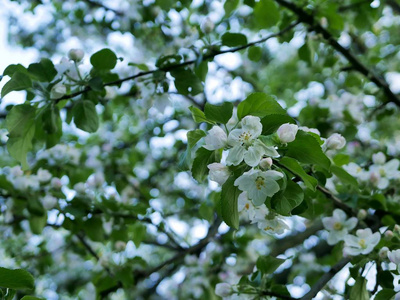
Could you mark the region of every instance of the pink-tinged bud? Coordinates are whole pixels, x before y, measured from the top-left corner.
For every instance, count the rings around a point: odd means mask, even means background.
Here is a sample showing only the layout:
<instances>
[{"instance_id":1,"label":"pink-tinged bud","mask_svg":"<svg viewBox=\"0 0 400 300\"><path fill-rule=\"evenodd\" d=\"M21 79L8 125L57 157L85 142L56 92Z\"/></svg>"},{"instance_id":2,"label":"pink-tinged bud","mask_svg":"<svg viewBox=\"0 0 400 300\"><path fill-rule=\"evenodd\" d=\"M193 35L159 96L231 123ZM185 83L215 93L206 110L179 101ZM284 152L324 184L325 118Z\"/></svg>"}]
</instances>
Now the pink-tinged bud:
<instances>
[{"instance_id":1,"label":"pink-tinged bud","mask_svg":"<svg viewBox=\"0 0 400 300\"><path fill-rule=\"evenodd\" d=\"M215 25L209 17L206 17L202 23L201 22L200 29L206 34L211 33L214 29Z\"/></svg>"},{"instance_id":2,"label":"pink-tinged bud","mask_svg":"<svg viewBox=\"0 0 400 300\"><path fill-rule=\"evenodd\" d=\"M68 54L69 59L76 62L80 62L83 59L84 55L84 51L81 49L71 49Z\"/></svg>"},{"instance_id":3,"label":"pink-tinged bud","mask_svg":"<svg viewBox=\"0 0 400 300\"><path fill-rule=\"evenodd\" d=\"M374 164L383 165L386 161L386 157L384 153L380 152L377 153L372 155L372 160Z\"/></svg>"},{"instance_id":4,"label":"pink-tinged bud","mask_svg":"<svg viewBox=\"0 0 400 300\"><path fill-rule=\"evenodd\" d=\"M381 259L385 259L387 258L387 254L389 250L389 248L387 247L382 247L379 251L379 253L378 254Z\"/></svg>"},{"instance_id":5,"label":"pink-tinged bud","mask_svg":"<svg viewBox=\"0 0 400 300\"><path fill-rule=\"evenodd\" d=\"M228 167L220 163L212 163L207 166L208 169L210 170L209 173L210 180L215 181L219 184L222 185L224 184L229 177L231 173Z\"/></svg>"},{"instance_id":6,"label":"pink-tinged bud","mask_svg":"<svg viewBox=\"0 0 400 300\"><path fill-rule=\"evenodd\" d=\"M357 218L360 220L364 220L367 216L367 211L364 209L360 209L357 215Z\"/></svg>"},{"instance_id":7,"label":"pink-tinged bud","mask_svg":"<svg viewBox=\"0 0 400 300\"><path fill-rule=\"evenodd\" d=\"M262 169L270 169L273 163L272 158L269 157L261 159L260 163L259 164Z\"/></svg>"},{"instance_id":8,"label":"pink-tinged bud","mask_svg":"<svg viewBox=\"0 0 400 300\"><path fill-rule=\"evenodd\" d=\"M387 230L384 234L384 236L386 240L390 240L392 239L394 235L393 231L389 230Z\"/></svg>"}]
</instances>

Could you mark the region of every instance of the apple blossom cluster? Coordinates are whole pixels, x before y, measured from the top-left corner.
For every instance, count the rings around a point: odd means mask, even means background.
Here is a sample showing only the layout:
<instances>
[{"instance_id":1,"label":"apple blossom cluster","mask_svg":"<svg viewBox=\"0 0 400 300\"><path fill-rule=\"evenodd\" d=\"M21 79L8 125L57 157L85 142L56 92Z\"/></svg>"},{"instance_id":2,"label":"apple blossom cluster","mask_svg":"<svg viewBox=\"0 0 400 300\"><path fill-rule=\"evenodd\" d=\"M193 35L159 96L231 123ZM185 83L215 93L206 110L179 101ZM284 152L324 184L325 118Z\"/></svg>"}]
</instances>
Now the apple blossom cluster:
<instances>
[{"instance_id":1,"label":"apple blossom cluster","mask_svg":"<svg viewBox=\"0 0 400 300\"><path fill-rule=\"evenodd\" d=\"M368 167L364 168L353 162L350 163L342 167L349 173L349 174L358 179L359 182L366 185L371 184L375 189L383 190L389 187L390 183L399 179L400 179L400 170L399 172L400 161L394 158L386 162L386 158L385 153L379 152L372 155L372 160L373 164Z\"/></svg>"},{"instance_id":2,"label":"apple blossom cluster","mask_svg":"<svg viewBox=\"0 0 400 300\"><path fill-rule=\"evenodd\" d=\"M344 248L343 250L344 256L356 256L361 254L365 255L371 253L382 237L379 232L373 233L370 228L362 229L358 229L355 235L348 233L357 227L358 219L354 217L348 218L345 212L340 209L335 209L332 216L321 218L325 229L329 232L327 240L329 245L335 245L341 241L344 241Z\"/></svg>"}]
</instances>

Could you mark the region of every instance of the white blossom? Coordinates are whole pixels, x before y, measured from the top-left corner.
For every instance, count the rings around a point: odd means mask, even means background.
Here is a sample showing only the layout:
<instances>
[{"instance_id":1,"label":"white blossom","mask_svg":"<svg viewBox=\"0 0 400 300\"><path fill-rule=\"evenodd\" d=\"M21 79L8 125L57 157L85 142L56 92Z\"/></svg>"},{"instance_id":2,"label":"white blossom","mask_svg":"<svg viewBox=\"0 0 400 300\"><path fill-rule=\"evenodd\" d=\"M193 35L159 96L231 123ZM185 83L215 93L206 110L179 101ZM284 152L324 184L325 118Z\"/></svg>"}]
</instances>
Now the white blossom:
<instances>
[{"instance_id":1,"label":"white blossom","mask_svg":"<svg viewBox=\"0 0 400 300\"><path fill-rule=\"evenodd\" d=\"M86 188L84 183L80 182L78 183L76 183L73 187L73 188L76 192L80 194L84 194L86 192Z\"/></svg>"},{"instance_id":2,"label":"white blossom","mask_svg":"<svg viewBox=\"0 0 400 300\"><path fill-rule=\"evenodd\" d=\"M282 143L289 143L295 140L296 135L299 129L297 125L288 123L285 123L278 128L277 133L277 134L279 138Z\"/></svg>"},{"instance_id":3,"label":"white blossom","mask_svg":"<svg viewBox=\"0 0 400 300\"><path fill-rule=\"evenodd\" d=\"M369 171L369 178L372 184L378 188L379 189L384 189L388 187L391 179L399 179L400 177L400 173L398 170L400 163L399 159L393 159L383 164L375 164L370 166Z\"/></svg>"},{"instance_id":4,"label":"white blossom","mask_svg":"<svg viewBox=\"0 0 400 300\"><path fill-rule=\"evenodd\" d=\"M246 116L241 120L242 128L240 129L234 129L229 133L228 140L229 145L234 146L229 151L226 161L228 165L237 165L244 160L246 164L253 167L257 166L264 155L275 157L280 156L273 147L269 147L257 139L260 135L262 131L262 125L260 121L260 118L252 116Z\"/></svg>"},{"instance_id":5,"label":"white blossom","mask_svg":"<svg viewBox=\"0 0 400 300\"><path fill-rule=\"evenodd\" d=\"M384 259L388 257L389 248L387 247L383 247L379 250L378 254L381 259Z\"/></svg>"},{"instance_id":6,"label":"white blossom","mask_svg":"<svg viewBox=\"0 0 400 300\"><path fill-rule=\"evenodd\" d=\"M310 132L318 135L319 136L321 135L319 130L315 128L310 128L305 126L301 126L300 125L299 130L301 130L305 132Z\"/></svg>"},{"instance_id":7,"label":"white blossom","mask_svg":"<svg viewBox=\"0 0 400 300\"><path fill-rule=\"evenodd\" d=\"M62 183L60 178L54 177L51 180L50 185L55 189L60 189L62 187Z\"/></svg>"},{"instance_id":8,"label":"white blossom","mask_svg":"<svg viewBox=\"0 0 400 300\"><path fill-rule=\"evenodd\" d=\"M345 243L344 252L348 255L354 256L362 254L369 254L375 247L379 243L381 236L379 232L372 233L372 231L369 227L365 229L358 229L356 232L356 236L352 235L347 235L344 239Z\"/></svg>"},{"instance_id":9,"label":"white blossom","mask_svg":"<svg viewBox=\"0 0 400 300\"><path fill-rule=\"evenodd\" d=\"M379 152L377 153L376 153L372 155L372 159L373 163L379 165L383 165L386 161L386 157L384 153L380 152Z\"/></svg>"},{"instance_id":10,"label":"white blossom","mask_svg":"<svg viewBox=\"0 0 400 300\"><path fill-rule=\"evenodd\" d=\"M263 204L267 197L270 197L280 190L279 184L276 181L282 178L283 174L279 172L270 170L266 171L256 170L253 169L245 173L235 180L234 185L238 187L241 191L246 191L249 198L253 201L254 205L259 205Z\"/></svg>"},{"instance_id":11,"label":"white blossom","mask_svg":"<svg viewBox=\"0 0 400 300\"><path fill-rule=\"evenodd\" d=\"M61 84L55 84L51 90L50 95L51 99L56 99L60 98L66 94L67 90L65 85Z\"/></svg>"},{"instance_id":12,"label":"white blossom","mask_svg":"<svg viewBox=\"0 0 400 300\"><path fill-rule=\"evenodd\" d=\"M227 145L228 138L224 130L218 126L213 126L208 132L206 137L204 138L205 142L204 148L208 150L215 150L223 148Z\"/></svg>"},{"instance_id":13,"label":"white blossom","mask_svg":"<svg viewBox=\"0 0 400 300\"><path fill-rule=\"evenodd\" d=\"M232 295L233 291L233 290L230 284L226 283L218 283L215 288L215 293L216 295L224 298L224 297L228 297L228 296Z\"/></svg>"},{"instance_id":14,"label":"white blossom","mask_svg":"<svg viewBox=\"0 0 400 300\"><path fill-rule=\"evenodd\" d=\"M51 177L52 179L52 174L47 170L40 168L37 172L37 177L40 182L46 182L50 181Z\"/></svg>"},{"instance_id":15,"label":"white blossom","mask_svg":"<svg viewBox=\"0 0 400 300\"><path fill-rule=\"evenodd\" d=\"M343 148L345 146L346 142L345 138L341 135L337 133L334 133L326 140L324 145L322 146L326 149L338 150Z\"/></svg>"},{"instance_id":16,"label":"white blossom","mask_svg":"<svg viewBox=\"0 0 400 300\"><path fill-rule=\"evenodd\" d=\"M206 167L210 170L209 174L210 180L215 181L219 184L222 185L224 184L229 177L231 173L228 167L220 163L214 163L210 164Z\"/></svg>"},{"instance_id":17,"label":"white blossom","mask_svg":"<svg viewBox=\"0 0 400 300\"><path fill-rule=\"evenodd\" d=\"M42 200L43 207L47 210L49 210L53 209L56 205L58 201L54 196L50 195L47 195L43 197Z\"/></svg>"},{"instance_id":18,"label":"white blossom","mask_svg":"<svg viewBox=\"0 0 400 300\"><path fill-rule=\"evenodd\" d=\"M262 169L270 169L273 163L273 162L272 158L268 157L266 158L261 159L260 163L259 164Z\"/></svg>"},{"instance_id":19,"label":"white blossom","mask_svg":"<svg viewBox=\"0 0 400 300\"><path fill-rule=\"evenodd\" d=\"M343 210L339 209L334 209L332 217L326 217L322 218L322 222L325 228L325 229L329 231L329 235L328 236L327 241L329 245L334 245L340 241L343 240L350 230L354 229L358 222L357 218L353 217L347 220L347 215Z\"/></svg>"},{"instance_id":20,"label":"white blossom","mask_svg":"<svg viewBox=\"0 0 400 300\"><path fill-rule=\"evenodd\" d=\"M399 271L400 273L400 249L396 249L398 250L389 251L387 252L387 256L392 263L394 263Z\"/></svg>"},{"instance_id":21,"label":"white blossom","mask_svg":"<svg viewBox=\"0 0 400 300\"><path fill-rule=\"evenodd\" d=\"M68 53L68 58L76 62L80 62L83 59L84 55L84 51L81 49L71 49Z\"/></svg>"},{"instance_id":22,"label":"white blossom","mask_svg":"<svg viewBox=\"0 0 400 300\"><path fill-rule=\"evenodd\" d=\"M262 221L258 222L258 228L262 230L264 232L268 234L281 234L285 232L285 230L289 230L289 227L285 221L280 217L278 216L273 217L275 218L269 218L269 217Z\"/></svg>"},{"instance_id":23,"label":"white blossom","mask_svg":"<svg viewBox=\"0 0 400 300\"><path fill-rule=\"evenodd\" d=\"M211 33L213 30L215 26L214 22L208 17L206 17L203 21L200 26L200 29L206 34Z\"/></svg>"}]
</instances>

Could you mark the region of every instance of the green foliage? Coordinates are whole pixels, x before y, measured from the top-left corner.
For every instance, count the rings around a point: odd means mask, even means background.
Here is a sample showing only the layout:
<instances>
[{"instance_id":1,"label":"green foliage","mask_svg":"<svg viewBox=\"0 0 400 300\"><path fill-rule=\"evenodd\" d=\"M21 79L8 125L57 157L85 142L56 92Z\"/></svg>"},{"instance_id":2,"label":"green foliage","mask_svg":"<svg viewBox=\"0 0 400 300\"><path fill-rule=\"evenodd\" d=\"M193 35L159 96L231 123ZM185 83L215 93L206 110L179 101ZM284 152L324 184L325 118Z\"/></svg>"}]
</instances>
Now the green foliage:
<instances>
[{"instance_id":1,"label":"green foliage","mask_svg":"<svg viewBox=\"0 0 400 300\"><path fill-rule=\"evenodd\" d=\"M203 90L203 86L201 81L191 69L187 68L178 68L180 69L175 69L170 71L171 75L174 79L175 86L178 92L183 95L196 95L202 92Z\"/></svg>"},{"instance_id":2,"label":"green foliage","mask_svg":"<svg viewBox=\"0 0 400 300\"><path fill-rule=\"evenodd\" d=\"M193 162L192 169L191 168L193 178L197 180L198 182L202 182L206 179L208 172L208 170L207 165L208 165L219 160L220 156L220 154L217 149L217 151L211 151L201 147L196 152L196 154Z\"/></svg>"},{"instance_id":3,"label":"green foliage","mask_svg":"<svg viewBox=\"0 0 400 300\"><path fill-rule=\"evenodd\" d=\"M269 28L269 27L277 25L280 19L280 12L277 5L274 1L270 0L259 0L261 1L257 2L254 8L254 15L256 20L259 27L264 28Z\"/></svg>"},{"instance_id":4,"label":"green foliage","mask_svg":"<svg viewBox=\"0 0 400 300\"><path fill-rule=\"evenodd\" d=\"M351 291L350 295L350 299L361 300L366 300L370 299L370 295L366 287L367 282L365 278L360 276L356 279L356 282L352 288Z\"/></svg>"},{"instance_id":5,"label":"green foliage","mask_svg":"<svg viewBox=\"0 0 400 300\"><path fill-rule=\"evenodd\" d=\"M300 130L298 131L295 141L288 144L288 150L286 154L288 156L298 160L300 162L310 164L314 164L322 167L325 169L329 169L331 164L330 161L323 152L316 138L309 134Z\"/></svg>"},{"instance_id":6,"label":"green foliage","mask_svg":"<svg viewBox=\"0 0 400 300\"><path fill-rule=\"evenodd\" d=\"M28 272L25 270L21 269L17 269L13 270L0 267L0 287L19 290L22 289L33 289L34 287L34 279L32 275Z\"/></svg>"},{"instance_id":7,"label":"green foliage","mask_svg":"<svg viewBox=\"0 0 400 300\"><path fill-rule=\"evenodd\" d=\"M221 212L221 216L224 221L227 225L236 229L239 229L239 224L238 201L238 197L241 192L237 187L233 185L233 184L236 179L234 176L231 176L224 184L222 187L221 194L220 206Z\"/></svg>"},{"instance_id":8,"label":"green foliage","mask_svg":"<svg viewBox=\"0 0 400 300\"><path fill-rule=\"evenodd\" d=\"M206 104L204 110L205 117L209 120L219 123L224 124L226 124L232 116L233 104L230 102L225 102L221 105L214 105L207 103Z\"/></svg>"},{"instance_id":9,"label":"green foliage","mask_svg":"<svg viewBox=\"0 0 400 300\"><path fill-rule=\"evenodd\" d=\"M42 58L39 63L34 63L30 65L29 64L28 71L33 77L39 81L44 82L51 82L57 74L57 72L51 60L50 60L46 58Z\"/></svg>"},{"instance_id":10,"label":"green foliage","mask_svg":"<svg viewBox=\"0 0 400 300\"><path fill-rule=\"evenodd\" d=\"M309 189L315 191L318 184L318 183L317 179L307 174L297 160L294 159L289 157L284 157L278 161L282 165L295 175L299 177Z\"/></svg>"},{"instance_id":11,"label":"green foliage","mask_svg":"<svg viewBox=\"0 0 400 300\"><path fill-rule=\"evenodd\" d=\"M272 256L260 256L257 260L256 265L258 270L259 270L264 274L272 274L281 264L285 262L285 259L282 259L276 258Z\"/></svg>"},{"instance_id":12,"label":"green foliage","mask_svg":"<svg viewBox=\"0 0 400 300\"><path fill-rule=\"evenodd\" d=\"M232 47L241 46L247 44L247 37L244 35L239 33L235 33L227 32L221 38L222 44L226 46Z\"/></svg>"},{"instance_id":13,"label":"green foliage","mask_svg":"<svg viewBox=\"0 0 400 300\"><path fill-rule=\"evenodd\" d=\"M74 122L77 127L87 132L94 132L98 130L99 124L99 118L96 109L95 105L92 101L88 100L82 100L75 103L73 110Z\"/></svg>"},{"instance_id":14,"label":"green foliage","mask_svg":"<svg viewBox=\"0 0 400 300\"><path fill-rule=\"evenodd\" d=\"M31 88L32 84L31 78L25 73L18 71L14 73L13 74L11 78L3 87L1 91L1 97L5 96L9 93L13 91L20 91L25 90Z\"/></svg>"},{"instance_id":15,"label":"green foliage","mask_svg":"<svg viewBox=\"0 0 400 300\"><path fill-rule=\"evenodd\" d=\"M237 109L237 113L239 120L248 115L257 116L261 118L271 114L281 114L286 115L286 111L281 107L273 97L263 93L254 93L249 95L246 99L239 104Z\"/></svg>"},{"instance_id":16,"label":"green foliage","mask_svg":"<svg viewBox=\"0 0 400 300\"><path fill-rule=\"evenodd\" d=\"M34 124L35 120L35 115L36 111L35 108L27 104L23 104L21 105L17 105L13 107L7 116L6 121L7 130L9 131L9 139L7 142L7 148L10 154L17 160L21 163L24 169L28 169L27 159L26 157L28 152L32 147L32 140L34 136L35 132L35 128Z\"/></svg>"},{"instance_id":17,"label":"green foliage","mask_svg":"<svg viewBox=\"0 0 400 300\"><path fill-rule=\"evenodd\" d=\"M105 48L95 53L91 56L90 61L93 67L99 70L112 70L116 65L117 61L117 57L115 53L111 50L107 48Z\"/></svg>"},{"instance_id":18,"label":"green foliage","mask_svg":"<svg viewBox=\"0 0 400 300\"><path fill-rule=\"evenodd\" d=\"M304 198L304 194L300 186L290 180L287 181L286 190L279 192L272 197L271 201L271 205L274 210L278 213L282 215L290 215L291 212L302 203Z\"/></svg>"}]
</instances>

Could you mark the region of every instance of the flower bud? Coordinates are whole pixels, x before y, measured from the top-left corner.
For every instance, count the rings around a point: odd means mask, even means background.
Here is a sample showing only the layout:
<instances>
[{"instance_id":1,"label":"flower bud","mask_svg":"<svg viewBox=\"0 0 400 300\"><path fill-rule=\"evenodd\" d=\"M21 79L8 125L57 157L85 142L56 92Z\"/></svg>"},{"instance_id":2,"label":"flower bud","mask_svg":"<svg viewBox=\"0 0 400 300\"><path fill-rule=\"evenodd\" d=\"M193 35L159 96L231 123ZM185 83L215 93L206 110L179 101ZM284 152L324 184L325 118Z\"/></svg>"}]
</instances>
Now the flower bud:
<instances>
[{"instance_id":1,"label":"flower bud","mask_svg":"<svg viewBox=\"0 0 400 300\"><path fill-rule=\"evenodd\" d=\"M341 135L337 133L334 133L327 139L325 143L326 149L332 149L336 150L341 149L345 146L346 142L345 138Z\"/></svg>"},{"instance_id":2,"label":"flower bud","mask_svg":"<svg viewBox=\"0 0 400 300\"><path fill-rule=\"evenodd\" d=\"M222 185L224 184L229 177L230 176L230 172L229 168L220 163L212 163L207 166L210 171L209 173L210 179L210 180L215 181L219 184Z\"/></svg>"},{"instance_id":3,"label":"flower bud","mask_svg":"<svg viewBox=\"0 0 400 300\"><path fill-rule=\"evenodd\" d=\"M389 250L389 248L387 247L382 247L379 251L379 253L378 254L381 259L385 259L387 258L387 254Z\"/></svg>"},{"instance_id":4,"label":"flower bud","mask_svg":"<svg viewBox=\"0 0 400 300\"><path fill-rule=\"evenodd\" d=\"M391 240L393 238L394 234L391 230L387 230L384 234L385 239L387 240Z\"/></svg>"},{"instance_id":5,"label":"flower bud","mask_svg":"<svg viewBox=\"0 0 400 300\"><path fill-rule=\"evenodd\" d=\"M287 123L280 126L277 131L277 134L279 138L282 143L288 143L294 141L298 130L298 126L294 124Z\"/></svg>"},{"instance_id":6,"label":"flower bud","mask_svg":"<svg viewBox=\"0 0 400 300\"><path fill-rule=\"evenodd\" d=\"M81 49L71 49L68 54L69 59L75 61L75 62L79 62L83 59L84 55L84 51Z\"/></svg>"},{"instance_id":7,"label":"flower bud","mask_svg":"<svg viewBox=\"0 0 400 300\"><path fill-rule=\"evenodd\" d=\"M52 178L52 174L47 170L41 168L39 169L38 169L37 173L37 177L39 181L43 183L44 182L48 182Z\"/></svg>"},{"instance_id":8,"label":"flower bud","mask_svg":"<svg viewBox=\"0 0 400 300\"><path fill-rule=\"evenodd\" d=\"M367 216L367 211L364 209L360 209L357 215L357 218L360 220L364 220Z\"/></svg>"},{"instance_id":9,"label":"flower bud","mask_svg":"<svg viewBox=\"0 0 400 300\"><path fill-rule=\"evenodd\" d=\"M383 165L386 161L386 157L384 153L380 152L377 153L372 155L372 160L374 164Z\"/></svg>"},{"instance_id":10,"label":"flower bud","mask_svg":"<svg viewBox=\"0 0 400 300\"><path fill-rule=\"evenodd\" d=\"M60 98L65 95L67 91L65 86L62 84L56 84L51 90L50 94L50 98L52 99L56 99Z\"/></svg>"},{"instance_id":11,"label":"flower bud","mask_svg":"<svg viewBox=\"0 0 400 300\"><path fill-rule=\"evenodd\" d=\"M218 283L215 288L215 294L223 298L225 297L229 297L233 292L231 285L230 285L227 283Z\"/></svg>"},{"instance_id":12,"label":"flower bud","mask_svg":"<svg viewBox=\"0 0 400 300\"><path fill-rule=\"evenodd\" d=\"M270 169L273 163L272 158L269 157L261 159L260 163L259 164L262 169Z\"/></svg>"},{"instance_id":13,"label":"flower bud","mask_svg":"<svg viewBox=\"0 0 400 300\"><path fill-rule=\"evenodd\" d=\"M213 30L215 26L211 19L208 17L206 17L203 21L200 26L200 29L206 34L211 33Z\"/></svg>"},{"instance_id":14,"label":"flower bud","mask_svg":"<svg viewBox=\"0 0 400 300\"><path fill-rule=\"evenodd\" d=\"M121 240L117 241L116 241L114 245L116 251L120 252L124 251L126 247L126 243L123 241L119 241Z\"/></svg>"},{"instance_id":15,"label":"flower bud","mask_svg":"<svg viewBox=\"0 0 400 300\"><path fill-rule=\"evenodd\" d=\"M205 140L205 144L204 148L208 150L216 150L225 147L226 144L228 139L226 134L224 130L218 126L213 126L213 128L208 131L207 136L203 139Z\"/></svg>"},{"instance_id":16,"label":"flower bud","mask_svg":"<svg viewBox=\"0 0 400 300\"><path fill-rule=\"evenodd\" d=\"M60 190L58 189L61 189L62 185L62 183L60 179L60 178L55 177L53 178L52 178L50 183L52 187L52 188Z\"/></svg>"},{"instance_id":17,"label":"flower bud","mask_svg":"<svg viewBox=\"0 0 400 300\"><path fill-rule=\"evenodd\" d=\"M394 227L394 231L398 234L400 234L400 227L397 223Z\"/></svg>"},{"instance_id":18,"label":"flower bud","mask_svg":"<svg viewBox=\"0 0 400 300\"><path fill-rule=\"evenodd\" d=\"M81 194L85 194L86 190L85 184L81 182L78 183L73 186L73 188L77 193Z\"/></svg>"}]
</instances>

